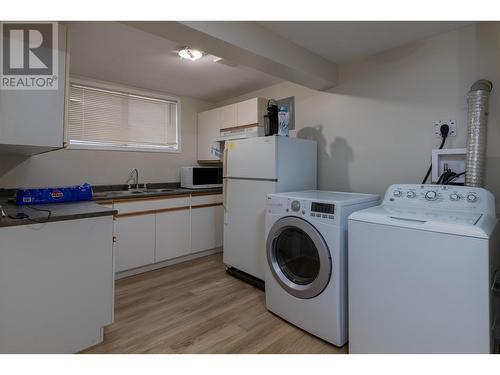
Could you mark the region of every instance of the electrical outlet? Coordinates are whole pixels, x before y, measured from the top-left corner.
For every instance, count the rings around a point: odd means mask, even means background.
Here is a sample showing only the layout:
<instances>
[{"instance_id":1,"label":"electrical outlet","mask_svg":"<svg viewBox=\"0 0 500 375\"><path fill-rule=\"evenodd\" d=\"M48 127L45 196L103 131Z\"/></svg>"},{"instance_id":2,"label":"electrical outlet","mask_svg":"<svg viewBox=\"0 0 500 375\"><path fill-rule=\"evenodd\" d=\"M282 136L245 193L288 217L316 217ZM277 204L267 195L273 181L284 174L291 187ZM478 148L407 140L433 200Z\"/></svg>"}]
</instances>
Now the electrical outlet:
<instances>
[{"instance_id":1,"label":"electrical outlet","mask_svg":"<svg viewBox=\"0 0 500 375\"><path fill-rule=\"evenodd\" d=\"M456 136L456 124L455 120L440 120L434 122L434 131L436 136L441 137L441 134L440 129L442 125L447 124L449 127L449 132L448 137L451 137Z\"/></svg>"}]
</instances>

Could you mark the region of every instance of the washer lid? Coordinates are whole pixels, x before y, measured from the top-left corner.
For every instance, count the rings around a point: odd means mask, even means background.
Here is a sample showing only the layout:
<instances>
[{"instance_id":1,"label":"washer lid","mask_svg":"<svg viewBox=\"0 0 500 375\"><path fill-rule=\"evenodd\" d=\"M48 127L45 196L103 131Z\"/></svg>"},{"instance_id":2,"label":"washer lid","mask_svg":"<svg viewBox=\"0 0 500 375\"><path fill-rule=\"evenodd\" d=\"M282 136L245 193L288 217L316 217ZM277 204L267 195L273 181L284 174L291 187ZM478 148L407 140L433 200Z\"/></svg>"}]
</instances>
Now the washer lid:
<instances>
[{"instance_id":1,"label":"washer lid","mask_svg":"<svg viewBox=\"0 0 500 375\"><path fill-rule=\"evenodd\" d=\"M464 236L482 238L488 238L493 230L496 220L488 215L455 211L422 209L410 207L389 207L384 205L378 206L355 212L349 216L349 220L367 222L386 225L403 227Z\"/></svg>"}]
</instances>

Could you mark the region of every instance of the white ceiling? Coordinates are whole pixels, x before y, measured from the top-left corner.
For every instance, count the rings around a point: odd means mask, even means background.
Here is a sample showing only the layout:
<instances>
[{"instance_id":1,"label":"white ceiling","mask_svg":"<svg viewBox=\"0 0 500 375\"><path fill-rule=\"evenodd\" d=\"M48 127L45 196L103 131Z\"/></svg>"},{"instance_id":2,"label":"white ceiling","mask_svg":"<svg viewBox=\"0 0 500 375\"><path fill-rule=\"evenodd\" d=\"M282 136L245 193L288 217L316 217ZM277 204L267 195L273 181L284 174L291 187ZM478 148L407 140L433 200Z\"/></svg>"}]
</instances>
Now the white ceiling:
<instances>
[{"instance_id":1,"label":"white ceiling","mask_svg":"<svg viewBox=\"0 0 500 375\"><path fill-rule=\"evenodd\" d=\"M374 54L409 43L429 37L433 35L452 30L471 24L471 22L354 22L317 22L283 21L281 22L260 22L260 24L269 30L333 62L341 64L357 59L367 57Z\"/></svg>"},{"instance_id":2,"label":"white ceiling","mask_svg":"<svg viewBox=\"0 0 500 375\"><path fill-rule=\"evenodd\" d=\"M175 51L180 47L176 43L116 22L80 22L69 23L71 43L70 73L82 76L171 93L175 95L197 98L215 102L275 84L282 80L242 66L233 67L213 62L213 56L208 55L194 62L180 59Z\"/></svg>"},{"instance_id":3,"label":"white ceiling","mask_svg":"<svg viewBox=\"0 0 500 375\"><path fill-rule=\"evenodd\" d=\"M166 92L174 95L191 97L216 102L275 84L281 81L277 78L241 65L234 67L214 62L210 54L195 62L180 59L175 51L181 46L166 39L117 22L70 22L69 24L71 36L71 49L70 72L82 76ZM286 22L259 22L263 27L298 45L331 61L340 64L368 56L440 33L471 24L466 22L315 22L284 21Z\"/></svg>"}]
</instances>

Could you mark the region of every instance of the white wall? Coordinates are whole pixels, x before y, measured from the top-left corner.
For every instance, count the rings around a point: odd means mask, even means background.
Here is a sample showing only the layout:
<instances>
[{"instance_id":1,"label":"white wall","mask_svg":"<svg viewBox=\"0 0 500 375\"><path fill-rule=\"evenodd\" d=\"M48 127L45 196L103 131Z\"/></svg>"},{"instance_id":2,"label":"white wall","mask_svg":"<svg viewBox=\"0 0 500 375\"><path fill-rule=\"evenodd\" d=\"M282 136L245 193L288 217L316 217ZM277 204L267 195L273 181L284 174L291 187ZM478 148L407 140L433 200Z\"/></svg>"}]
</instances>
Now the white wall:
<instances>
[{"instance_id":1,"label":"white wall","mask_svg":"<svg viewBox=\"0 0 500 375\"><path fill-rule=\"evenodd\" d=\"M466 103L465 96L472 83L481 78L490 79L495 86L490 101L488 150L487 187L495 193L500 201L500 87L500 22L472 26L436 36L423 41L382 53L363 60L340 67L340 84L330 92L319 92L291 83L282 83L217 104L221 105L257 96L277 99L295 95L296 111L296 129L292 134L302 137L318 139L319 145L319 188L323 189L383 193L391 183L420 183L430 163L431 149L438 147L440 139L434 136L433 121L443 119L455 119L458 124L458 136L448 140L445 147L465 147L466 137Z\"/></svg>"},{"instance_id":2,"label":"white wall","mask_svg":"<svg viewBox=\"0 0 500 375\"><path fill-rule=\"evenodd\" d=\"M313 137L319 141L319 188L325 189L383 193L387 186L393 183L419 183L429 165L431 149L436 147L440 141L433 134L433 120L454 119L458 121L458 136L449 140L446 147L463 147L465 143L466 102L465 95L474 81L481 78L490 79L495 86L490 101L490 119L488 129L487 187L495 193L500 202L500 39L500 23L486 23L443 34L340 67L340 83L331 93L314 91L292 83L283 83L236 98L232 102L255 96L278 98L295 95L297 134L302 137ZM123 183L131 168L137 167L141 174L141 182L178 181L179 166L193 164L196 159L196 112L209 108L209 103L182 98L182 153L178 154L61 150L25 159L13 157L0 157L0 187L37 186L80 183L86 181L95 184L108 184Z\"/></svg>"},{"instance_id":3,"label":"white wall","mask_svg":"<svg viewBox=\"0 0 500 375\"><path fill-rule=\"evenodd\" d=\"M197 113L207 109L213 105L209 103L191 98L181 98L181 131L182 153L119 152L115 151L97 151L64 149L35 156L29 158L10 156L0 156L0 187L6 188L46 186L77 184L88 182L92 184L124 184L131 168L138 168L140 175L140 183L149 182L179 182L180 167L196 164L196 137Z\"/></svg>"}]
</instances>

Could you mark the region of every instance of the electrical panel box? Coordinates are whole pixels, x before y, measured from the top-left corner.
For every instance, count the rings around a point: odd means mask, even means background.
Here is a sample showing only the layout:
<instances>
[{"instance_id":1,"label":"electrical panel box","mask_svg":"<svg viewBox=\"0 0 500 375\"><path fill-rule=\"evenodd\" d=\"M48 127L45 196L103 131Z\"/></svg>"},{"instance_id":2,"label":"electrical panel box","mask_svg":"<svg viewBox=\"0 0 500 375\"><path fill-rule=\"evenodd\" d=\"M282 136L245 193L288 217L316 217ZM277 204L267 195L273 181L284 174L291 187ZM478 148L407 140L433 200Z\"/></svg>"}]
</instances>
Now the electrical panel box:
<instances>
[{"instance_id":1,"label":"electrical panel box","mask_svg":"<svg viewBox=\"0 0 500 375\"><path fill-rule=\"evenodd\" d=\"M465 172L466 162L466 148L454 148L452 149L436 149L432 150L432 182L437 182L442 173L447 169L449 169L458 174L459 173ZM455 183L464 183L465 179L464 174L453 181Z\"/></svg>"}]
</instances>

